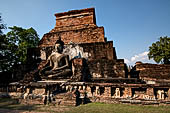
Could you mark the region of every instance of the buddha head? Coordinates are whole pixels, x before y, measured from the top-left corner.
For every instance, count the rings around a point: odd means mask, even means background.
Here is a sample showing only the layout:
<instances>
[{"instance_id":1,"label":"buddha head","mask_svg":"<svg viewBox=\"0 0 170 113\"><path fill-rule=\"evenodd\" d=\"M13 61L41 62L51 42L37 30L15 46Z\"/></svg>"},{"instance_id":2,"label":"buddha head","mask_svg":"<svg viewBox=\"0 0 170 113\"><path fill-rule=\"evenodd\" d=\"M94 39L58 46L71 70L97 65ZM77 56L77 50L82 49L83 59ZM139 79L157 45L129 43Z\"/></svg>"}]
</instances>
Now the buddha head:
<instances>
[{"instance_id":1,"label":"buddha head","mask_svg":"<svg viewBox=\"0 0 170 113\"><path fill-rule=\"evenodd\" d=\"M58 39L55 44L55 51L59 53L62 53L63 51L64 46L64 42L62 41L60 40L62 39Z\"/></svg>"}]
</instances>

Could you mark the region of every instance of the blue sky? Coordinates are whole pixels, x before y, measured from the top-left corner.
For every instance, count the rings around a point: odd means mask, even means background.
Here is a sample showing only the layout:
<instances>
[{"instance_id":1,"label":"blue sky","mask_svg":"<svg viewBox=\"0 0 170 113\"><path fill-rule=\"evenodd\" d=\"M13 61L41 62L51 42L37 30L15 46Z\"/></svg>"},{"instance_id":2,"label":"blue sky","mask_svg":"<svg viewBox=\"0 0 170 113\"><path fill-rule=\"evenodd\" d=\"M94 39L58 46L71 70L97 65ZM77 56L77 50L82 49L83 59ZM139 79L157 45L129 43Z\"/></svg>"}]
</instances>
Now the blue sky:
<instances>
[{"instance_id":1,"label":"blue sky","mask_svg":"<svg viewBox=\"0 0 170 113\"><path fill-rule=\"evenodd\" d=\"M128 64L132 65L136 61L140 60L143 62L154 62L152 61L148 61L147 56L149 46L154 42L156 42L160 36L170 36L170 0L0 0L0 12L2 16L4 23L6 23L8 27L11 26L19 26L24 28L28 28L33 27L39 34L40 38L46 33L53 29L55 25L55 18L54 14L56 13L63 12L76 9L80 9L94 7L96 12L97 26L104 26L105 30L105 35L108 39L114 41L114 47L116 47L117 57L125 60Z\"/></svg>"}]
</instances>

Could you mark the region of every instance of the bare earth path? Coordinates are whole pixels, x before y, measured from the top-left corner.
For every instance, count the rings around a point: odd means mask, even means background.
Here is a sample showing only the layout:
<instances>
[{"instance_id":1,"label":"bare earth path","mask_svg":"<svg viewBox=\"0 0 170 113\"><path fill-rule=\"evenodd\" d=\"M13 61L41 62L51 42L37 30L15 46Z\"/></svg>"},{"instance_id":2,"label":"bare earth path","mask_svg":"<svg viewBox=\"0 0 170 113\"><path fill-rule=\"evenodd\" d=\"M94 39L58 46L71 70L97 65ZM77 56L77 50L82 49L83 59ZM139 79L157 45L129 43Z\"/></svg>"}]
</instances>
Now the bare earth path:
<instances>
[{"instance_id":1,"label":"bare earth path","mask_svg":"<svg viewBox=\"0 0 170 113\"><path fill-rule=\"evenodd\" d=\"M4 109L0 109L0 113L49 113L47 112L40 112L28 111L18 110L14 110Z\"/></svg>"},{"instance_id":2,"label":"bare earth path","mask_svg":"<svg viewBox=\"0 0 170 113\"><path fill-rule=\"evenodd\" d=\"M37 107L35 108L37 109L30 109L29 111L29 107L27 110L26 108L19 110L21 109L14 109L8 108L10 109L6 108L0 108L0 113L45 113L58 112L56 113L60 112L58 113L68 111L73 107L56 106L39 106Z\"/></svg>"}]
</instances>

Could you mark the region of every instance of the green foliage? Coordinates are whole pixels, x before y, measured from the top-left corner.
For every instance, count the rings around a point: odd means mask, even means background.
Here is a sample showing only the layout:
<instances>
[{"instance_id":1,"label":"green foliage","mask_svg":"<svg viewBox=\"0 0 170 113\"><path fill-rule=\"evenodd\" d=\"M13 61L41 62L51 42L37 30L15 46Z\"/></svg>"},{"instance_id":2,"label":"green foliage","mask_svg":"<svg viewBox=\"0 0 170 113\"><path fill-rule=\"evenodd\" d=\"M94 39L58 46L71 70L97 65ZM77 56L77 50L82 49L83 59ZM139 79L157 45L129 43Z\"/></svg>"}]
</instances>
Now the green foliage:
<instances>
[{"instance_id":1,"label":"green foliage","mask_svg":"<svg viewBox=\"0 0 170 113\"><path fill-rule=\"evenodd\" d=\"M0 35L4 34L3 33L2 30L5 29L6 29L6 25L4 24L2 20L1 13L0 14Z\"/></svg>"},{"instance_id":2,"label":"green foliage","mask_svg":"<svg viewBox=\"0 0 170 113\"><path fill-rule=\"evenodd\" d=\"M11 70L14 65L21 64L25 64L27 60L27 48L37 47L39 40L39 36L38 36L36 31L32 28L26 29L22 29L24 28L13 26L15 27L9 27L10 31L5 35L1 35L0 38L0 59L1 57L0 64L0 71L6 71Z\"/></svg>"},{"instance_id":3,"label":"green foliage","mask_svg":"<svg viewBox=\"0 0 170 113\"><path fill-rule=\"evenodd\" d=\"M170 37L166 37L168 36L164 37L160 37L160 40L152 44L153 45L149 47L149 51L148 55L149 59L152 59L152 57L154 61L158 63L161 63L159 62L166 64L170 64Z\"/></svg>"}]
</instances>

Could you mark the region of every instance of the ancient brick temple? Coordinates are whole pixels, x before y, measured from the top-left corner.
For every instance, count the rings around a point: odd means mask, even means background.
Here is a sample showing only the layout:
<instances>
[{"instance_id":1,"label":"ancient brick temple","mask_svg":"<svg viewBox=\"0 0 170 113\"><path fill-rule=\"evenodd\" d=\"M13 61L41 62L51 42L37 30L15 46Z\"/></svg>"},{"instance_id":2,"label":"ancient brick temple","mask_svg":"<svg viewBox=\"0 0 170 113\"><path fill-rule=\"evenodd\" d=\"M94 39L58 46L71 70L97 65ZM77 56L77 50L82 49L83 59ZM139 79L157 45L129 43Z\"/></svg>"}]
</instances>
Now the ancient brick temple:
<instances>
[{"instance_id":1,"label":"ancient brick temple","mask_svg":"<svg viewBox=\"0 0 170 113\"><path fill-rule=\"evenodd\" d=\"M56 25L54 29L53 29L48 33L44 35L39 44L39 47L43 49L45 54L46 54L44 58L42 59L46 60L46 58L48 58L49 53L46 52L48 47L53 46L54 46L55 42L60 38L64 42L65 46L73 45L77 46L78 44L79 48L78 49L76 48L76 50L80 52L79 53L78 52L71 56L69 52L70 59L76 56L80 53L81 57L86 59L90 73L91 76L92 74L92 78L106 78L121 77L125 77L124 64L124 60L120 59L117 59L115 49L113 46L113 42L111 41L107 41L107 39L104 35L104 27L98 27L96 24L95 12L94 8L90 8L88 9L78 10L68 11L70 12L59 13L55 14L56 18Z\"/></svg>"},{"instance_id":2,"label":"ancient brick temple","mask_svg":"<svg viewBox=\"0 0 170 113\"><path fill-rule=\"evenodd\" d=\"M17 94L19 95L19 91L22 95L23 94L22 98L28 101L33 99L35 102L47 104L48 103L54 103L60 105L77 105L82 103L93 102L105 102L112 103L116 102L135 103L150 104L169 103L170 97L170 65L144 64L138 61L133 68L128 70L126 65L123 59L117 59L115 48L113 46L113 41L108 41L104 34L104 27L99 27L96 25L95 8L87 8L89 9L76 10L60 13L55 14L56 18L56 24L54 28L50 32L45 34L40 41L38 48L33 48L28 50L28 58L30 62L28 64L31 68L31 65L36 63L37 70L31 72L25 75L24 81L27 81L27 83L20 84L19 86L15 86ZM54 48L56 48L56 41L61 40L64 45L63 52L62 54L69 56L69 67L72 73L67 73L61 69L59 71L51 70L47 72L48 76L44 76L43 74L40 74L41 70L47 65L47 61L51 59L54 53ZM56 76L52 78L54 74Z\"/></svg>"}]
</instances>

